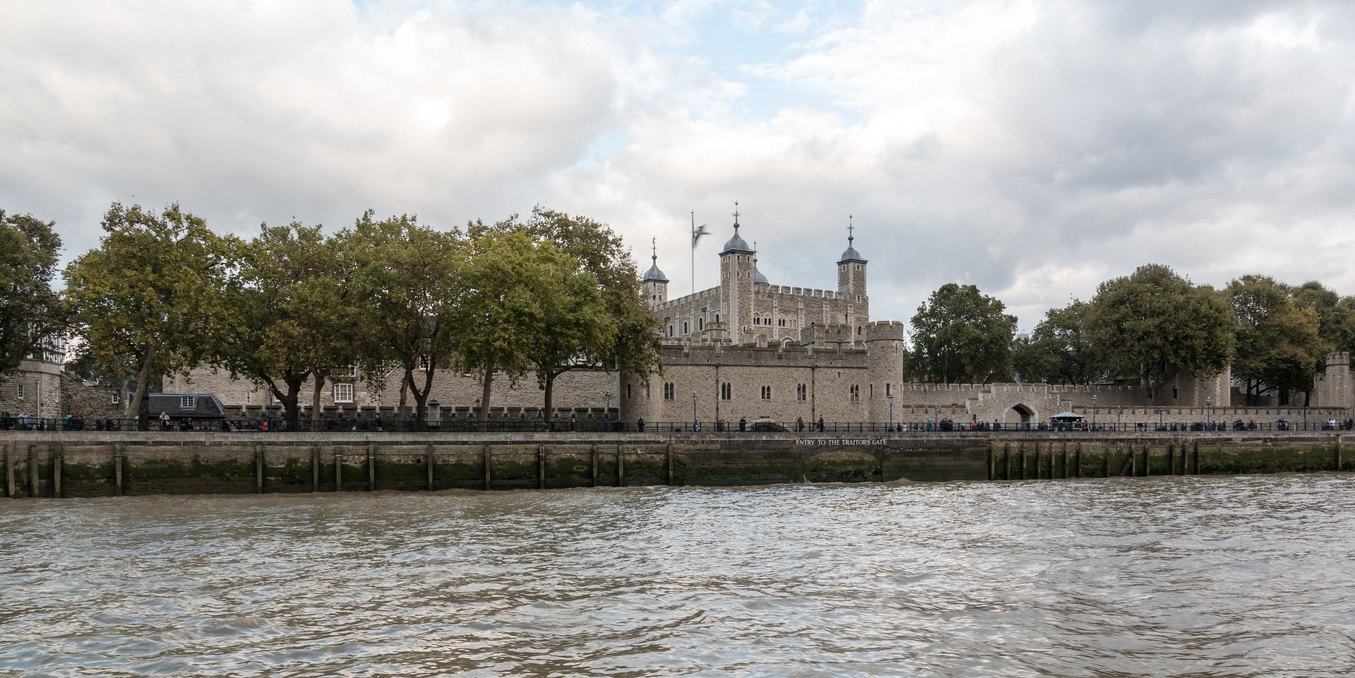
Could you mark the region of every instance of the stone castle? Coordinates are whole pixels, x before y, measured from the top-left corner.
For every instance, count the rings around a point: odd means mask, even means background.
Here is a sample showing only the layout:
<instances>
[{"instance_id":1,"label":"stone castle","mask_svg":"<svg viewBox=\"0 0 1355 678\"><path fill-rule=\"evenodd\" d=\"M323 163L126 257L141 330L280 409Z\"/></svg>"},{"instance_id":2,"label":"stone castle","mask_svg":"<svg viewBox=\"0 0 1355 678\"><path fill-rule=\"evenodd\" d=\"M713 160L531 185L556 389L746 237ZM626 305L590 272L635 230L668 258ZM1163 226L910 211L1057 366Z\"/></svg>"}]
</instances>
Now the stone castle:
<instances>
[{"instance_id":1,"label":"stone castle","mask_svg":"<svg viewBox=\"0 0 1355 678\"><path fill-rule=\"evenodd\" d=\"M496 378L489 415L494 420L596 420L666 422L758 421L859 423L908 422L948 419L957 422L1039 423L1058 413L1070 411L1101 421L1187 423L1207 420L1302 420L1303 408L1269 402L1245 408L1228 371L1206 379L1182 375L1161 387L1151 403L1132 385L1070 386L1042 384L940 384L912 382L906 375L905 325L899 321L870 321L866 259L856 250L850 225L846 248L837 261L838 290L772 284L758 269L758 252L742 238L736 211L732 235L720 249L720 285L672 300L655 251L641 283L662 335L662 373L650 374L648 386L640 376L584 370L567 372L556 380L554 412L543 412L543 394L530 374L516 385ZM84 416L112 417L129 394L100 389L92 398L78 381L64 377L55 360L33 360L13 378L0 382L0 409L55 417L64 409L81 408ZM260 417L279 406L264 388L206 366L184 375L165 375L165 393L214 397L231 417ZM395 418L401 372L392 372L379 383L367 383L355 375L331 377L323 386L323 406L330 416ZM1355 400L1348 353L1329 354L1325 373L1317 375L1308 416L1311 420L1346 419ZM439 419L474 419L482 390L473 375L441 371L436 376L431 399L439 403ZM309 405L313 382L303 385L301 402Z\"/></svg>"}]
</instances>

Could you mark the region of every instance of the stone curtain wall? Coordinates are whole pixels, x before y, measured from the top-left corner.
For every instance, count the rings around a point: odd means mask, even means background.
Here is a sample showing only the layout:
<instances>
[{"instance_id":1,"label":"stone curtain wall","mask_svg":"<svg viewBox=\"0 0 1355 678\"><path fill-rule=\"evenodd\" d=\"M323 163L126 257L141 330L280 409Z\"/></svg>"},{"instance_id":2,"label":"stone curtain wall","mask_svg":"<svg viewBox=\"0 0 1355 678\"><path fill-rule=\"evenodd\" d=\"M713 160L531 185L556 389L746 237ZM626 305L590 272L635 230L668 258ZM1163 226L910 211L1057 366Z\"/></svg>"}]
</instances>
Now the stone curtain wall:
<instances>
[{"instance_id":1,"label":"stone curtain wall","mask_svg":"<svg viewBox=\"0 0 1355 678\"><path fill-rule=\"evenodd\" d=\"M13 417L23 412L32 417L56 418L63 415L65 411L62 406L61 369L59 365L50 362L33 360L23 360L20 364L18 371L5 378L0 378L0 412L9 412ZM19 397L19 386L23 387L23 398Z\"/></svg>"}]
</instances>

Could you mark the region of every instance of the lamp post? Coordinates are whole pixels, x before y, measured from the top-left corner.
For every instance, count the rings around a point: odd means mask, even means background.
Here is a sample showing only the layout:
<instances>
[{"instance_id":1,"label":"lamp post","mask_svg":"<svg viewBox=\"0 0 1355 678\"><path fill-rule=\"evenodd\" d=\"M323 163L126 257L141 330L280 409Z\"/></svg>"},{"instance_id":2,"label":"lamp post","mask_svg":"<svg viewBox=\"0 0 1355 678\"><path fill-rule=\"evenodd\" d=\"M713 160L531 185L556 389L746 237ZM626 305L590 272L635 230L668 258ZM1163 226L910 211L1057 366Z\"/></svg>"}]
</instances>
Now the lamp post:
<instances>
[{"instance_id":1,"label":"lamp post","mask_svg":"<svg viewBox=\"0 0 1355 678\"><path fill-rule=\"evenodd\" d=\"M605 392L605 403L606 403L604 412L605 432L610 432L610 391Z\"/></svg>"},{"instance_id":2,"label":"lamp post","mask_svg":"<svg viewBox=\"0 0 1355 678\"><path fill-rule=\"evenodd\" d=\"M693 401L693 432L699 431L697 420L697 392L693 391L692 395Z\"/></svg>"},{"instance_id":3,"label":"lamp post","mask_svg":"<svg viewBox=\"0 0 1355 678\"><path fill-rule=\"evenodd\" d=\"M893 406L893 402L894 396L892 393L887 396L889 403L889 425L888 429L891 433L893 431L892 422Z\"/></svg>"},{"instance_id":4,"label":"lamp post","mask_svg":"<svg viewBox=\"0 0 1355 678\"><path fill-rule=\"evenodd\" d=\"M1117 406L1117 432L1122 430L1122 406Z\"/></svg>"},{"instance_id":5,"label":"lamp post","mask_svg":"<svg viewBox=\"0 0 1355 678\"><path fill-rule=\"evenodd\" d=\"M1206 431L1210 430L1212 423L1212 406L1213 402L1212 397L1206 399L1207 413L1206 427Z\"/></svg>"},{"instance_id":6,"label":"lamp post","mask_svg":"<svg viewBox=\"0 0 1355 678\"><path fill-rule=\"evenodd\" d=\"M1093 407L1092 432L1096 430L1097 403L1097 396L1094 394L1092 398Z\"/></svg>"}]
</instances>

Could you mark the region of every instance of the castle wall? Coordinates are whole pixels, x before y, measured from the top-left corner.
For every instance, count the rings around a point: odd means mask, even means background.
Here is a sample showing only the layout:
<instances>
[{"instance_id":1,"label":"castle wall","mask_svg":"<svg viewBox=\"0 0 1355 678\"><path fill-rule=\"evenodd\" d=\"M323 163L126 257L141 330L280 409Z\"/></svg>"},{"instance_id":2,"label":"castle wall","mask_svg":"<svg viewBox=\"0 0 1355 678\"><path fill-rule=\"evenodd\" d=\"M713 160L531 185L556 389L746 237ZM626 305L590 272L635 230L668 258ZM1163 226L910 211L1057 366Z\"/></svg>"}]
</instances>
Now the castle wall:
<instances>
[{"instance_id":1,"label":"castle wall","mask_svg":"<svg viewBox=\"0 0 1355 678\"><path fill-rule=\"evenodd\" d=\"M57 363L45 360L30 360L22 360L17 371L0 379L0 412L8 412L15 417L22 412L34 418L58 418L64 413L61 407L61 366Z\"/></svg>"},{"instance_id":2,"label":"castle wall","mask_svg":"<svg viewBox=\"0 0 1355 678\"><path fill-rule=\"evenodd\" d=\"M1327 353L1325 371L1315 376L1314 400L1313 405L1323 407L1351 408L1355 403L1355 398L1350 371L1350 354L1346 352Z\"/></svg>"}]
</instances>

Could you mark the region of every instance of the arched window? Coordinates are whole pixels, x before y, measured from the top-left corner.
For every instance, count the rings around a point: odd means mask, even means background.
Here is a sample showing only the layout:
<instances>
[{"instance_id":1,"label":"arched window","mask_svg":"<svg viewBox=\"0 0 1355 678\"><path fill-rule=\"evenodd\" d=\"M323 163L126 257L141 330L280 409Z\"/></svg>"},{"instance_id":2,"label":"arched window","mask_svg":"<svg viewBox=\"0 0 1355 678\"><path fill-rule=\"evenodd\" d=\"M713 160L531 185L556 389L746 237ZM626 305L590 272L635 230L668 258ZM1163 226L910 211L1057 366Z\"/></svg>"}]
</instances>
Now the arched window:
<instances>
[{"instance_id":1,"label":"arched window","mask_svg":"<svg viewBox=\"0 0 1355 678\"><path fill-rule=\"evenodd\" d=\"M704 319L700 318L698 318L698 329L699 331L704 330Z\"/></svg>"},{"instance_id":2,"label":"arched window","mask_svg":"<svg viewBox=\"0 0 1355 678\"><path fill-rule=\"evenodd\" d=\"M689 325L687 321L684 321L683 326L683 334L685 335L689 333Z\"/></svg>"}]
</instances>

